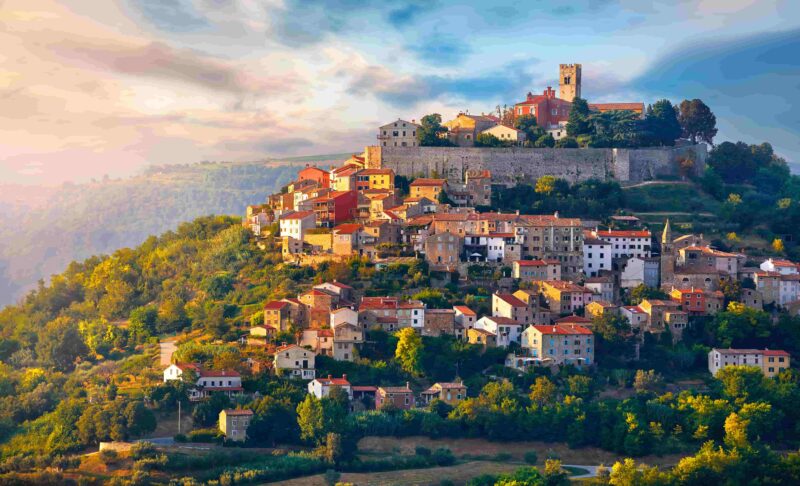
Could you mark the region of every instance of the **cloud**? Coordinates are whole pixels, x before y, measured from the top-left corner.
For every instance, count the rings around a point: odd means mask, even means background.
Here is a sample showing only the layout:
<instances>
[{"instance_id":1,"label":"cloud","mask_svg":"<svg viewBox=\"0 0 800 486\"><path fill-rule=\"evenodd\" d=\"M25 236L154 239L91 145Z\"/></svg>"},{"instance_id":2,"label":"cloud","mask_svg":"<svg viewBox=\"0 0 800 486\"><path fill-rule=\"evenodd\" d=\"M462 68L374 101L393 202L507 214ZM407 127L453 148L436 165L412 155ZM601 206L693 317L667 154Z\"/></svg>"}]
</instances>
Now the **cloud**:
<instances>
[{"instance_id":1,"label":"cloud","mask_svg":"<svg viewBox=\"0 0 800 486\"><path fill-rule=\"evenodd\" d=\"M133 5L138 8L142 15L156 27L169 32L188 32L203 29L208 29L211 25L193 6L191 1L187 0L133 0Z\"/></svg>"},{"instance_id":2,"label":"cloud","mask_svg":"<svg viewBox=\"0 0 800 486\"><path fill-rule=\"evenodd\" d=\"M416 44L408 45L407 49L416 55L416 57L422 61L434 65L443 66L452 66L461 64L469 55L472 51L466 39L467 38L438 33L428 36L423 36L420 42Z\"/></svg>"},{"instance_id":3,"label":"cloud","mask_svg":"<svg viewBox=\"0 0 800 486\"><path fill-rule=\"evenodd\" d=\"M400 75L382 66L365 66L353 77L349 86L349 93L356 95L370 95L395 107L410 107L420 102L440 100L453 102L474 101L495 101L519 96L532 86L537 84L530 69L537 61L529 60L524 62L515 62L504 65L498 70L475 74L470 72L459 75L431 75L416 77L408 75Z\"/></svg>"},{"instance_id":4,"label":"cloud","mask_svg":"<svg viewBox=\"0 0 800 486\"><path fill-rule=\"evenodd\" d=\"M291 89L293 80L281 76L256 77L235 63L205 55L188 49L177 49L161 42L152 42L144 45L118 42L94 42L89 40L69 38L52 46L53 52L74 62L81 63L99 69L123 74L177 81L236 94L257 92L266 95Z\"/></svg>"},{"instance_id":5,"label":"cloud","mask_svg":"<svg viewBox=\"0 0 800 486\"><path fill-rule=\"evenodd\" d=\"M654 61L650 68L631 82L630 88L659 97L670 97L677 101L686 98L702 98L716 114L720 128L719 141L729 138L752 142L771 141L778 151L795 162L800 162L800 120L793 109L800 104L800 55L800 30L796 29L783 32L763 33L716 41L698 42L676 49Z\"/></svg>"}]
</instances>

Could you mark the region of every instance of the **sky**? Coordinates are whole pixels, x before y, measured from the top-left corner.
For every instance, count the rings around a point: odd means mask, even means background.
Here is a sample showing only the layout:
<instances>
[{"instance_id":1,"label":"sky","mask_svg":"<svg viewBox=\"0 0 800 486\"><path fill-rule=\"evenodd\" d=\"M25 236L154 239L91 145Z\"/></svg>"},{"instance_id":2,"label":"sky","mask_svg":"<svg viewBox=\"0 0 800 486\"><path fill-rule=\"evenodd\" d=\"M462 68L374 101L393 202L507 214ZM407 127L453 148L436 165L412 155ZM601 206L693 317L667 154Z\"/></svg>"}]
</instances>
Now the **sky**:
<instances>
[{"instance_id":1,"label":"sky","mask_svg":"<svg viewBox=\"0 0 800 486\"><path fill-rule=\"evenodd\" d=\"M378 126L398 118L417 119L435 111L448 118L465 109L475 114L520 101L528 91L538 92L557 84L558 63L583 64L583 97L595 102L703 99L718 116L719 141L729 139L757 143L769 140L791 163L800 161L800 89L800 3L796 0L594 0L546 1L328 0L0 0L0 183L47 184L131 175L151 164L253 160L276 157L356 151L375 141Z\"/></svg>"}]
</instances>

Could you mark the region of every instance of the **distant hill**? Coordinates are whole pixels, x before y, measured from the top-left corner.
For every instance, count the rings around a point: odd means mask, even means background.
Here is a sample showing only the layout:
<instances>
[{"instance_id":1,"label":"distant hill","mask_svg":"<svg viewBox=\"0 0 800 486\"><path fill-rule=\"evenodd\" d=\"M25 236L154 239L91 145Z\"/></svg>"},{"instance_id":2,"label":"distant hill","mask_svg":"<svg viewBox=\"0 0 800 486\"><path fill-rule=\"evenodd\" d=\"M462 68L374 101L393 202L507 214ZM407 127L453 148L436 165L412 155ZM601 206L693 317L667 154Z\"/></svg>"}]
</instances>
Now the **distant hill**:
<instances>
[{"instance_id":1,"label":"distant hill","mask_svg":"<svg viewBox=\"0 0 800 486\"><path fill-rule=\"evenodd\" d=\"M109 253L121 247L137 246L149 236L176 228L179 223L210 214L242 215L246 205L263 202L266 196L293 179L300 164L314 162L323 165L333 160L342 160L350 154L307 157L246 163L207 163L151 167L139 176L121 180L107 180L83 184L66 184L58 188L44 188L13 186L0 186L0 305L11 303L35 285L38 280L63 271L68 263L101 253Z\"/></svg>"}]
</instances>

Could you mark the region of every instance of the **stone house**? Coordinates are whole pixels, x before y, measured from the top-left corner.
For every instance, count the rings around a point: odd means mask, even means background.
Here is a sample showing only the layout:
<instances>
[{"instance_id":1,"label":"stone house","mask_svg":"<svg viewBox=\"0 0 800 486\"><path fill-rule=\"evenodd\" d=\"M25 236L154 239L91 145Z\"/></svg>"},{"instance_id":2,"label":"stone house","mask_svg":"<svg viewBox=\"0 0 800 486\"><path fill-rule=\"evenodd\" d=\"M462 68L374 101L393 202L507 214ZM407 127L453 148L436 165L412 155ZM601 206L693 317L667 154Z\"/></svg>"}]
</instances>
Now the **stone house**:
<instances>
[{"instance_id":1,"label":"stone house","mask_svg":"<svg viewBox=\"0 0 800 486\"><path fill-rule=\"evenodd\" d=\"M452 406L455 406L462 401L467 398L467 387L461 382L444 383L440 382L435 383L429 388L421 393L421 397L424 404L428 404L436 398Z\"/></svg>"},{"instance_id":2,"label":"stone house","mask_svg":"<svg viewBox=\"0 0 800 486\"><path fill-rule=\"evenodd\" d=\"M338 361L353 361L357 353L356 348L364 342L364 332L356 325L348 323L342 323L333 329L333 358Z\"/></svg>"},{"instance_id":3,"label":"stone house","mask_svg":"<svg viewBox=\"0 0 800 486\"><path fill-rule=\"evenodd\" d=\"M313 379L315 375L315 362L316 354L312 351L294 344L285 344L275 349L273 369L279 374L304 379Z\"/></svg>"},{"instance_id":4,"label":"stone house","mask_svg":"<svg viewBox=\"0 0 800 486\"><path fill-rule=\"evenodd\" d=\"M499 316L484 316L476 321L475 326L475 330L484 330L494 335L495 346L508 347L514 342L519 343L522 330L524 325L517 322L511 318Z\"/></svg>"},{"instance_id":5,"label":"stone house","mask_svg":"<svg viewBox=\"0 0 800 486\"><path fill-rule=\"evenodd\" d=\"M561 280L561 263L556 260L518 260L513 262L512 273L513 278L526 282L549 280Z\"/></svg>"},{"instance_id":6,"label":"stone house","mask_svg":"<svg viewBox=\"0 0 800 486\"><path fill-rule=\"evenodd\" d=\"M573 325L561 324L559 325L548 325L530 326L522 333L522 346L527 352L529 357L539 360L540 364L560 365L571 364L578 366L585 365L590 365L594 363L594 339L592 331L580 325Z\"/></svg>"},{"instance_id":7,"label":"stone house","mask_svg":"<svg viewBox=\"0 0 800 486\"><path fill-rule=\"evenodd\" d=\"M380 146L387 147L417 147L417 131L420 125L416 124L413 120L411 122L399 119L395 121L379 127L377 136Z\"/></svg>"},{"instance_id":8,"label":"stone house","mask_svg":"<svg viewBox=\"0 0 800 486\"><path fill-rule=\"evenodd\" d=\"M491 135L503 142L513 145L522 145L526 140L526 134L521 130L499 124L480 132L480 135Z\"/></svg>"},{"instance_id":9,"label":"stone house","mask_svg":"<svg viewBox=\"0 0 800 486\"><path fill-rule=\"evenodd\" d=\"M454 270L458 265L460 261L460 257L463 252L463 240L460 236L449 233L440 233L429 236L425 241L425 258L433 270Z\"/></svg>"},{"instance_id":10,"label":"stone house","mask_svg":"<svg viewBox=\"0 0 800 486\"><path fill-rule=\"evenodd\" d=\"M497 338L496 334L484 329L473 328L465 330L468 343L481 345L485 348L497 346Z\"/></svg>"},{"instance_id":11,"label":"stone house","mask_svg":"<svg viewBox=\"0 0 800 486\"><path fill-rule=\"evenodd\" d=\"M225 435L225 439L238 442L244 442L247 438L247 431L250 423L253 417L253 411L248 409L224 409L219 413L218 420L218 426L220 431Z\"/></svg>"},{"instance_id":12,"label":"stone house","mask_svg":"<svg viewBox=\"0 0 800 486\"><path fill-rule=\"evenodd\" d=\"M375 400L376 409L380 410L385 407L390 406L397 409L408 410L414 407L414 398L413 393L408 382L404 387L378 387Z\"/></svg>"},{"instance_id":13,"label":"stone house","mask_svg":"<svg viewBox=\"0 0 800 486\"><path fill-rule=\"evenodd\" d=\"M451 309L425 309L424 327L421 335L438 337L444 334L451 335L455 335L455 310Z\"/></svg>"},{"instance_id":14,"label":"stone house","mask_svg":"<svg viewBox=\"0 0 800 486\"><path fill-rule=\"evenodd\" d=\"M565 281L543 281L539 286L539 291L547 302L551 311L555 314L559 314L563 315L572 313L592 302L594 298L594 293L590 290L584 287Z\"/></svg>"}]
</instances>

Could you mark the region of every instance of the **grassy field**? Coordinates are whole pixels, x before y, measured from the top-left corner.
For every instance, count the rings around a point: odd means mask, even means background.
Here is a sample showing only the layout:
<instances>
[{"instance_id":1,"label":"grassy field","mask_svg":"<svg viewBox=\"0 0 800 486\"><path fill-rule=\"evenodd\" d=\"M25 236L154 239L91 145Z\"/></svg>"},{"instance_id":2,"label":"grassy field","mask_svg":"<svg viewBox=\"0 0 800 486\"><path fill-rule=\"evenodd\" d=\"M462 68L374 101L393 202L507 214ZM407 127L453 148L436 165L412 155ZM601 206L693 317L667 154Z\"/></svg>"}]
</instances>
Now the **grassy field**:
<instances>
[{"instance_id":1,"label":"grassy field","mask_svg":"<svg viewBox=\"0 0 800 486\"><path fill-rule=\"evenodd\" d=\"M339 482L350 483L360 486L388 486L437 485L443 480L448 479L457 484L462 484L474 477L484 474L498 474L512 472L522 466L518 464L504 463L485 461L471 461L456 465L445 467L380 472L376 473L342 473ZM324 474L284 481L279 484L293 486L326 486Z\"/></svg>"},{"instance_id":2,"label":"grassy field","mask_svg":"<svg viewBox=\"0 0 800 486\"><path fill-rule=\"evenodd\" d=\"M564 464L591 465L605 464L609 466L623 457L614 453L596 448L569 449L564 443L550 443L538 441L514 442L492 442L482 439L432 439L425 437L416 436L403 438L385 437L367 437L359 441L358 447L361 452L369 454L381 453L388 454L413 454L417 445L431 448L448 447L458 459L465 456L474 457L489 458L501 453L510 454L512 459L521 462L525 453L532 450L536 452L539 459L538 465L542 465L548 456L559 458ZM677 455L667 456L647 456L640 458L641 462L653 465L673 465L683 456Z\"/></svg>"},{"instance_id":3,"label":"grassy field","mask_svg":"<svg viewBox=\"0 0 800 486\"><path fill-rule=\"evenodd\" d=\"M720 203L705 193L696 185L677 184L661 184L627 188L625 193L628 209L634 212L684 213L719 213Z\"/></svg>"}]
</instances>

